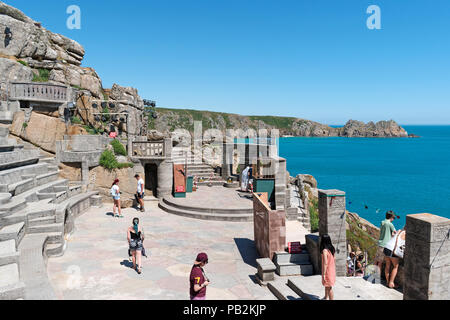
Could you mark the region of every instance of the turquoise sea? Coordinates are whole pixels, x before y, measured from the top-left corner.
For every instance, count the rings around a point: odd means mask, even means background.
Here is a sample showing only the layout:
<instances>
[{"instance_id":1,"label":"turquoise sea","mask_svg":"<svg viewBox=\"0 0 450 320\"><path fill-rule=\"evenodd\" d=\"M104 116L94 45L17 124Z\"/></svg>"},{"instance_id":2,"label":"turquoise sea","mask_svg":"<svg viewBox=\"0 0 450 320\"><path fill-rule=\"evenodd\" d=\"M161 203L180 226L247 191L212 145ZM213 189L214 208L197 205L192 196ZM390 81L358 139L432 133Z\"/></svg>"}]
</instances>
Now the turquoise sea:
<instances>
[{"instance_id":1,"label":"turquoise sea","mask_svg":"<svg viewBox=\"0 0 450 320\"><path fill-rule=\"evenodd\" d=\"M398 229L404 226L407 214L418 213L432 213L450 218L450 126L402 126L409 132L422 137L417 139L409 138L280 138L280 156L287 159L288 171L292 177L301 173L313 175L318 181L320 189L338 189L347 192L347 209L358 214L378 226L388 210L394 210L401 218L393 223Z\"/></svg>"}]
</instances>

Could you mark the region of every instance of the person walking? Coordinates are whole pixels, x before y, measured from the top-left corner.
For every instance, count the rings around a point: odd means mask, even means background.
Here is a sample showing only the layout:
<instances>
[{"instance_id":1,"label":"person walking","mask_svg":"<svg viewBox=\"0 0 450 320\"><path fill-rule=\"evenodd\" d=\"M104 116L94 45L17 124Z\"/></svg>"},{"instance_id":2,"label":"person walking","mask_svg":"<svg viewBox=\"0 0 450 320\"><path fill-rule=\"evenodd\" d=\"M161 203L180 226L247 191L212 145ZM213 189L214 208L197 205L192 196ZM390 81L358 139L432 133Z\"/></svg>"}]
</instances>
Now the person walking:
<instances>
[{"instance_id":1,"label":"person walking","mask_svg":"<svg viewBox=\"0 0 450 320\"><path fill-rule=\"evenodd\" d=\"M335 256L335 249L332 243L331 239L329 235L322 235L320 241L320 249L322 260L322 284L325 288L325 296L323 300L334 300L334 296L333 287L335 284L336 279Z\"/></svg>"},{"instance_id":2,"label":"person walking","mask_svg":"<svg viewBox=\"0 0 450 320\"><path fill-rule=\"evenodd\" d=\"M141 212L145 212L144 204L145 190L145 185L144 181L140 176L139 174L136 174L135 177L137 181L137 190L136 197L137 201L140 206L140 210Z\"/></svg>"},{"instance_id":3,"label":"person walking","mask_svg":"<svg viewBox=\"0 0 450 320\"><path fill-rule=\"evenodd\" d=\"M137 271L138 275L142 273L142 255L143 245L145 237L143 228L141 227L139 218L134 218L132 224L127 231L127 238L129 245L129 249L132 255L133 268Z\"/></svg>"},{"instance_id":4,"label":"person walking","mask_svg":"<svg viewBox=\"0 0 450 320\"><path fill-rule=\"evenodd\" d=\"M119 179L115 179L111 188L111 196L112 194L114 204L113 205L113 213L114 217L118 217L123 218L123 216L121 210L120 192L119 183L120 182ZM118 214L116 214L116 209L117 207Z\"/></svg>"},{"instance_id":5,"label":"person walking","mask_svg":"<svg viewBox=\"0 0 450 320\"><path fill-rule=\"evenodd\" d=\"M193 266L190 275L190 300L206 300L206 291L207 287L210 283L210 280L207 278L203 268L208 264L208 257L206 253L199 253Z\"/></svg>"},{"instance_id":6,"label":"person walking","mask_svg":"<svg viewBox=\"0 0 450 320\"><path fill-rule=\"evenodd\" d=\"M385 258L385 277L389 288L398 288L395 284L395 279L398 272L399 265L399 261L403 256L405 247L406 233L406 229L404 228L394 235L390 240L385 246L384 250ZM390 269L392 265L392 270Z\"/></svg>"}]
</instances>

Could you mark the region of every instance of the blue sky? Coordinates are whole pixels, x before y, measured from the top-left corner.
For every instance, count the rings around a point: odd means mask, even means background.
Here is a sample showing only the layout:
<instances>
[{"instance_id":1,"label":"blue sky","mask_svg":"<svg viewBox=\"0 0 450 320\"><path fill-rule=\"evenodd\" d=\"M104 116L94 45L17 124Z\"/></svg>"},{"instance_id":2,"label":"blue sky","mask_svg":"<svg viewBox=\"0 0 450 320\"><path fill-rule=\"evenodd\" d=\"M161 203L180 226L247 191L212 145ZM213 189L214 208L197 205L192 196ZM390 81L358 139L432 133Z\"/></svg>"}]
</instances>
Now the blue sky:
<instances>
[{"instance_id":1,"label":"blue sky","mask_svg":"<svg viewBox=\"0 0 450 320\"><path fill-rule=\"evenodd\" d=\"M143 98L156 100L161 107L188 108L252 115L274 115L299 117L330 124L343 124L349 119L368 121L393 119L402 124L450 124L450 0L371 0L313 0L108 0L57 0L9 0L5 2L18 8L53 32L61 33L80 42L87 49L83 66L94 67L102 79L104 87L110 87L113 83L136 87ZM68 30L66 8L73 4L80 6L82 14L82 30ZM373 3L381 8L382 30L368 30L366 9Z\"/></svg>"}]
</instances>

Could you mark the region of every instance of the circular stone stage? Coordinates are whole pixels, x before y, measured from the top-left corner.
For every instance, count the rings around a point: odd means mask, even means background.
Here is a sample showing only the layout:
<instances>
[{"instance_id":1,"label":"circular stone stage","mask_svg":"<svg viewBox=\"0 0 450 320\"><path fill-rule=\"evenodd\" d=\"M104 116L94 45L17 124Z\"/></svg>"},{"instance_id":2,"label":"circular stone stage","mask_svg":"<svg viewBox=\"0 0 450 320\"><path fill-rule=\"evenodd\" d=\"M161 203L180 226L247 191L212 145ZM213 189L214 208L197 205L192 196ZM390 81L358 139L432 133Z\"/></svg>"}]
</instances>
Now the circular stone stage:
<instances>
[{"instance_id":1,"label":"circular stone stage","mask_svg":"<svg viewBox=\"0 0 450 320\"><path fill-rule=\"evenodd\" d=\"M240 192L235 189L231 189L223 187L214 187L200 186L196 192L191 193L187 193L186 198L175 198L172 196L165 196L159 203L159 207L163 210L169 213L192 218L205 220L224 221L247 222L253 221L253 200L251 194Z\"/></svg>"}]
</instances>

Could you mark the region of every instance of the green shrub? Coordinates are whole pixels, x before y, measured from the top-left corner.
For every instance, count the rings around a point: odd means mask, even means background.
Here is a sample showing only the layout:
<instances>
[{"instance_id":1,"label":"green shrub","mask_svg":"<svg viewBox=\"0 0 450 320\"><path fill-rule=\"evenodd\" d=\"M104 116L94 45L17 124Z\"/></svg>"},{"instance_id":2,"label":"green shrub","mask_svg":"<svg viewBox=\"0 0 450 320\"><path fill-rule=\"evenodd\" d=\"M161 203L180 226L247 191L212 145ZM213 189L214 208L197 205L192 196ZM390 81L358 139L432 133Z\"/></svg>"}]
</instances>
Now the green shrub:
<instances>
[{"instance_id":1,"label":"green shrub","mask_svg":"<svg viewBox=\"0 0 450 320\"><path fill-rule=\"evenodd\" d=\"M83 128L91 135L95 135L99 134L99 131L93 127L92 126L84 125Z\"/></svg>"},{"instance_id":2,"label":"green shrub","mask_svg":"<svg viewBox=\"0 0 450 320\"><path fill-rule=\"evenodd\" d=\"M28 66L28 63L24 61L20 60L17 60L17 62L25 66Z\"/></svg>"},{"instance_id":3,"label":"green shrub","mask_svg":"<svg viewBox=\"0 0 450 320\"><path fill-rule=\"evenodd\" d=\"M135 164L131 163L120 163L118 162L116 157L113 152L109 150L105 150L102 154L100 158L100 166L101 166L106 169L111 170L129 168L133 168Z\"/></svg>"},{"instance_id":4,"label":"green shrub","mask_svg":"<svg viewBox=\"0 0 450 320\"><path fill-rule=\"evenodd\" d=\"M310 220L311 232L314 233L319 231L319 217L318 204L318 200L316 199L311 199L309 202L310 206L309 207Z\"/></svg>"},{"instance_id":5,"label":"green shrub","mask_svg":"<svg viewBox=\"0 0 450 320\"><path fill-rule=\"evenodd\" d=\"M22 125L25 130L28 126L28 123L24 122L26 123L22 123L24 124Z\"/></svg>"},{"instance_id":6,"label":"green shrub","mask_svg":"<svg viewBox=\"0 0 450 320\"><path fill-rule=\"evenodd\" d=\"M115 155L119 155L126 156L128 155L125 148L118 140L114 139L111 143L111 144L113 147Z\"/></svg>"},{"instance_id":7,"label":"green shrub","mask_svg":"<svg viewBox=\"0 0 450 320\"><path fill-rule=\"evenodd\" d=\"M105 168L110 170L117 169L119 165L119 164L113 152L109 150L105 150L102 154L100 158L100 165Z\"/></svg>"},{"instance_id":8,"label":"green shrub","mask_svg":"<svg viewBox=\"0 0 450 320\"><path fill-rule=\"evenodd\" d=\"M32 80L34 82L48 82L49 78L49 70L45 69L38 69L38 75L35 74Z\"/></svg>"},{"instance_id":9,"label":"green shrub","mask_svg":"<svg viewBox=\"0 0 450 320\"><path fill-rule=\"evenodd\" d=\"M71 123L74 124L81 124L83 123L81 119L79 117L75 116L74 115L71 119Z\"/></svg>"}]
</instances>

